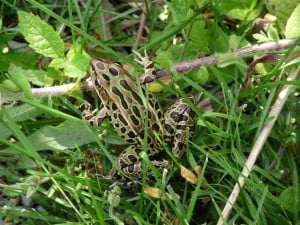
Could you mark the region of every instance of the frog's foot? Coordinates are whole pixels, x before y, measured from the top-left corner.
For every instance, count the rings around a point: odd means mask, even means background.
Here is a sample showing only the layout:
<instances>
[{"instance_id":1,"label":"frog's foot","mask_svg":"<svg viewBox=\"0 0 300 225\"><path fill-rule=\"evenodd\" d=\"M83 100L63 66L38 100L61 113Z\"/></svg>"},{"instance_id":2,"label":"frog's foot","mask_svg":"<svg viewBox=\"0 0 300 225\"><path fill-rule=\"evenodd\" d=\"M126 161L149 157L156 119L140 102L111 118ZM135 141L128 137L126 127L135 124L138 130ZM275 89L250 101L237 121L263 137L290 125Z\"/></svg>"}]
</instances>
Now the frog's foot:
<instances>
[{"instance_id":1,"label":"frog's foot","mask_svg":"<svg viewBox=\"0 0 300 225\"><path fill-rule=\"evenodd\" d=\"M140 182L141 179L143 175L143 167L142 162L139 161L135 163L121 168L120 168L123 174L124 172L125 176L120 173L117 169L113 167L110 171L110 175L111 179L116 181L122 183L122 186L129 186L135 185ZM151 162L152 164L158 171L163 172L163 170L168 168L170 166L170 162L166 160L162 160L160 161L156 160L152 160ZM154 175L152 171L148 166L146 169L147 182L153 182L155 176Z\"/></svg>"},{"instance_id":2,"label":"frog's foot","mask_svg":"<svg viewBox=\"0 0 300 225\"><path fill-rule=\"evenodd\" d=\"M151 60L150 59L145 49L144 54L144 56L143 56L139 53L138 52L133 50L133 52L137 57L135 60L136 62L142 66L143 66L144 70L144 74L140 77L141 83L148 83L149 80L154 80L156 77L156 73L154 67L154 62Z\"/></svg>"},{"instance_id":3,"label":"frog's foot","mask_svg":"<svg viewBox=\"0 0 300 225\"><path fill-rule=\"evenodd\" d=\"M195 113L190 106L186 102L184 98L180 98L171 106L169 108L167 112L165 112L164 117L165 124L164 124L166 132L165 131L164 139L167 143L172 144L172 151L176 159L180 159L185 151L186 145L186 141L193 135L194 127L194 121ZM192 97L189 98L195 105L195 99Z\"/></svg>"},{"instance_id":4,"label":"frog's foot","mask_svg":"<svg viewBox=\"0 0 300 225\"><path fill-rule=\"evenodd\" d=\"M89 124L96 127L100 125L105 118L106 116L107 111L106 108L103 108L99 110L95 109L92 109L92 105L86 101L79 107L83 109L82 116L83 120L84 120Z\"/></svg>"}]
</instances>

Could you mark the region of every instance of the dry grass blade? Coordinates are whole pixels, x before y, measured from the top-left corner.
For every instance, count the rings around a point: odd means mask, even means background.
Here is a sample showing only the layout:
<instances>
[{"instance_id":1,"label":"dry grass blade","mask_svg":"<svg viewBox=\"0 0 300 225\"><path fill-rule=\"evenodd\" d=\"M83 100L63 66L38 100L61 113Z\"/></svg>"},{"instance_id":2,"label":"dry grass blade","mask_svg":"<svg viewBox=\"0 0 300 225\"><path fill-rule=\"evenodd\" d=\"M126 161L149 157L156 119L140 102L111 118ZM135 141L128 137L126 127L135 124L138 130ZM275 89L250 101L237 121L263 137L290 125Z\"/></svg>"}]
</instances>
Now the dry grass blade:
<instances>
[{"instance_id":1,"label":"dry grass blade","mask_svg":"<svg viewBox=\"0 0 300 225\"><path fill-rule=\"evenodd\" d=\"M270 114L269 112L268 118L273 118L271 121L265 124L253 147L240 175L235 185L231 194L228 199L226 204L222 212L222 214L217 223L217 225L223 225L225 220L228 219L231 212L233 206L237 200L241 189L245 183L245 178L247 178L252 170L257 158L262 150L263 147L282 109L288 97L293 86L291 85L284 85L271 109ZM292 71L289 75L286 81L294 81L296 78L300 70L300 68Z\"/></svg>"}]
</instances>

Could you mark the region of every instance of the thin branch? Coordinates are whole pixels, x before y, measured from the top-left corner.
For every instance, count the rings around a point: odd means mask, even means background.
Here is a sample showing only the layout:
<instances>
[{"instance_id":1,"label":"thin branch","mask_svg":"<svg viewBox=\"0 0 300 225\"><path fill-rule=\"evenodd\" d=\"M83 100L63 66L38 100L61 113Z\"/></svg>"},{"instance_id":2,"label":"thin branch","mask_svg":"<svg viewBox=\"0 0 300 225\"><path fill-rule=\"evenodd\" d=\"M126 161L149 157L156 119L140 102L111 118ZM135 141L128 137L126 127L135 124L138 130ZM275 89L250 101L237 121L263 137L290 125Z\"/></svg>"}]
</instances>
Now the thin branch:
<instances>
[{"instance_id":1,"label":"thin branch","mask_svg":"<svg viewBox=\"0 0 300 225\"><path fill-rule=\"evenodd\" d=\"M68 83L70 84L66 84L55 86L40 88L31 88L32 96L41 98L44 97L54 96L58 96L66 94L74 88L76 88L77 83ZM79 88L83 92L92 90L94 87L93 81L89 80ZM16 100L10 96L5 95L1 93L0 94L0 105L1 105L6 102L12 101ZM23 95L22 91L17 94L22 95Z\"/></svg>"},{"instance_id":2,"label":"thin branch","mask_svg":"<svg viewBox=\"0 0 300 225\"><path fill-rule=\"evenodd\" d=\"M272 42L261 44L255 45L237 50L237 51L232 53L239 57L244 57L249 56L255 53L257 54L270 52L277 51L289 48L291 46L295 43L297 39L286 39L276 42ZM201 66L207 66L216 64L220 61L217 56L208 56L199 59L175 64L174 67L178 72L186 72L190 70L199 68ZM45 97L53 95L62 95L67 93L76 83L70 83L68 84L53 87L37 88L32 88L33 96L41 97ZM169 73L166 69L162 69L155 72L155 78L163 77L169 74ZM93 83L86 81L88 82L79 88L83 91L88 91L93 89ZM12 99L8 96L2 96L1 102L5 102ZM142 83L148 83L153 81L154 79L147 77Z\"/></svg>"},{"instance_id":3,"label":"thin branch","mask_svg":"<svg viewBox=\"0 0 300 225\"><path fill-rule=\"evenodd\" d=\"M222 214L217 223L217 225L223 225L224 221L228 219L234 205L239 195L240 191L243 187L245 183L245 179L249 176L250 172L252 171L257 158L262 150L265 143L279 115L289 95L293 85L284 85L279 94L269 113L268 118L272 118L272 120L264 125L260 134L255 142L248 158L245 165L242 170L241 174L238 179L237 183L236 183L230 196L228 199L226 204L222 212ZM294 69L288 76L287 81L294 81L296 78L300 70L299 66L298 69Z\"/></svg>"},{"instance_id":4,"label":"thin branch","mask_svg":"<svg viewBox=\"0 0 300 225\"><path fill-rule=\"evenodd\" d=\"M246 57L251 55L256 54L268 53L281 50L286 49L293 45L296 41L298 39L282 39L284 40L280 40L277 42L271 42L260 44L255 45L237 50L232 55L238 58ZM220 62L220 60L218 56L206 56L208 57L203 57L196 60L178 63L174 65L174 69L175 68L177 72L186 72L194 69L198 69L199 67L204 66L214 65ZM164 69L156 71L156 75L155 78L159 78L165 76L169 74L169 72L167 69ZM154 80L151 80L147 79L147 82L151 82Z\"/></svg>"},{"instance_id":5,"label":"thin branch","mask_svg":"<svg viewBox=\"0 0 300 225\"><path fill-rule=\"evenodd\" d=\"M137 49L140 44L140 43L142 36L145 25L146 19L146 15L144 10L143 10L140 17L140 22L136 38L134 45L134 49Z\"/></svg>"},{"instance_id":6,"label":"thin branch","mask_svg":"<svg viewBox=\"0 0 300 225\"><path fill-rule=\"evenodd\" d=\"M74 83L68 83L70 84L65 84L57 86L46 87L42 88L32 88L32 95L36 97L42 97L53 96L57 96L62 95L68 93L71 89L75 87L76 84Z\"/></svg>"}]
</instances>

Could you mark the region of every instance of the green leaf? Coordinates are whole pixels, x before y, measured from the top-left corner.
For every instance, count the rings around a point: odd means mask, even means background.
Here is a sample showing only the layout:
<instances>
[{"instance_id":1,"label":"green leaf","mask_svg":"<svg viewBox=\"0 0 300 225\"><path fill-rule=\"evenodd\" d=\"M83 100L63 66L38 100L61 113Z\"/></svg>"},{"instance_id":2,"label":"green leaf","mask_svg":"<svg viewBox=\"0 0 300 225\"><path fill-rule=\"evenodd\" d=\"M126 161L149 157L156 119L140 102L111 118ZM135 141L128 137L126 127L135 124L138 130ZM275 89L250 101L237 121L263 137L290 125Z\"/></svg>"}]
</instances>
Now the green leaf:
<instances>
[{"instance_id":1,"label":"green leaf","mask_svg":"<svg viewBox=\"0 0 300 225\"><path fill-rule=\"evenodd\" d=\"M66 121L57 126L46 126L40 129L28 136L28 140L34 145L34 149L39 151L46 150L63 151L67 149L72 148L86 144L95 141L91 136L89 131L86 126L82 123L75 122L71 121ZM15 160L14 165L18 168L31 168L36 166L35 162L32 159L25 155L21 154L11 147L2 150L1 153L3 155L13 155L18 157Z\"/></svg>"},{"instance_id":2,"label":"green leaf","mask_svg":"<svg viewBox=\"0 0 300 225\"><path fill-rule=\"evenodd\" d=\"M214 52L227 52L229 49L229 38L228 36L217 24L213 23L209 23L210 29L208 34L210 37L209 48Z\"/></svg>"},{"instance_id":3,"label":"green leaf","mask_svg":"<svg viewBox=\"0 0 300 225\"><path fill-rule=\"evenodd\" d=\"M48 77L46 72L41 70L26 70L20 67L16 67L18 68L18 73L22 73L22 75L25 79L33 84L41 87L45 86L49 86L53 83L53 79L52 79L49 77ZM9 90L11 90L10 88Z\"/></svg>"},{"instance_id":4,"label":"green leaf","mask_svg":"<svg viewBox=\"0 0 300 225\"><path fill-rule=\"evenodd\" d=\"M46 126L37 131L29 136L29 140L31 140L37 150L50 150L48 149L57 150L64 150L68 148L72 148L76 146L81 146L81 145L89 143L93 141L93 139L90 135L88 130L84 124L71 121L66 121L55 127L53 126Z\"/></svg>"},{"instance_id":5,"label":"green leaf","mask_svg":"<svg viewBox=\"0 0 300 225\"><path fill-rule=\"evenodd\" d=\"M209 77L209 73L206 67L201 67L197 70L194 70L188 73L189 78L194 81L199 83L202 84L206 83Z\"/></svg>"},{"instance_id":6,"label":"green leaf","mask_svg":"<svg viewBox=\"0 0 300 225\"><path fill-rule=\"evenodd\" d=\"M268 3L269 7L272 7L272 11L271 9L272 14L278 18L277 22L276 20L276 25L278 25L280 31L284 30L285 27L288 19L296 7L299 1L295 0L284 1L280 0L268 0Z\"/></svg>"},{"instance_id":7,"label":"green leaf","mask_svg":"<svg viewBox=\"0 0 300 225\"><path fill-rule=\"evenodd\" d=\"M256 18L259 14L260 13L260 9L259 7L255 8L251 5L253 5L253 1L245 0L227 0L225 1L218 1L218 6L223 15L224 14L228 16L236 19L243 20L248 17L248 19L252 19Z\"/></svg>"},{"instance_id":8,"label":"green leaf","mask_svg":"<svg viewBox=\"0 0 300 225\"><path fill-rule=\"evenodd\" d=\"M0 49L2 50L1 52L3 53L3 48L8 46L8 42L12 40L13 40L13 39L16 35L17 34L10 33L6 34L8 33L4 33L2 34L1 32L0 39ZM1 22L1 18L0 20Z\"/></svg>"},{"instance_id":9,"label":"green leaf","mask_svg":"<svg viewBox=\"0 0 300 225\"><path fill-rule=\"evenodd\" d=\"M58 70L63 70L64 74L64 76L68 76L68 77L81 79L82 78L86 75L86 72L89 65L90 57L83 49L81 45L75 43L67 54L66 60L65 58L57 58L53 60L52 61L49 65L49 67L52 67Z\"/></svg>"},{"instance_id":10,"label":"green leaf","mask_svg":"<svg viewBox=\"0 0 300 225\"><path fill-rule=\"evenodd\" d=\"M196 57L199 52L203 53L204 52L209 52L208 48L208 44L210 39L210 36L208 30L205 26L205 22L201 20L199 21L200 20L193 22L190 33L190 41L188 44L188 51L193 53L196 55L193 57Z\"/></svg>"},{"instance_id":11,"label":"green leaf","mask_svg":"<svg viewBox=\"0 0 300 225\"><path fill-rule=\"evenodd\" d=\"M193 2L190 0L172 0L172 2L173 3L169 4L170 10L172 13L172 19L175 25L177 25L190 16L193 12L191 8L191 6Z\"/></svg>"},{"instance_id":12,"label":"green leaf","mask_svg":"<svg viewBox=\"0 0 300 225\"><path fill-rule=\"evenodd\" d=\"M170 51L159 51L157 55L156 61L165 68L168 68L169 69L173 67L172 59L172 55L171 55Z\"/></svg>"},{"instance_id":13,"label":"green leaf","mask_svg":"<svg viewBox=\"0 0 300 225\"><path fill-rule=\"evenodd\" d=\"M22 90L25 96L29 98L32 98L32 94L30 85L28 80L25 75L24 76L23 69L20 67L18 67L12 64L11 65L9 68L9 71L8 71L12 79L12 80L20 90Z\"/></svg>"},{"instance_id":14,"label":"green leaf","mask_svg":"<svg viewBox=\"0 0 300 225\"><path fill-rule=\"evenodd\" d=\"M285 33L286 38L295 38L300 36L300 4L298 4L298 5L292 13L287 22Z\"/></svg>"},{"instance_id":15,"label":"green leaf","mask_svg":"<svg viewBox=\"0 0 300 225\"><path fill-rule=\"evenodd\" d=\"M20 122L31 119L43 113L40 109L37 108L32 106L25 103L25 104L18 105L7 109L6 110L10 117L16 122ZM6 138L7 138L12 134L10 130L5 127L3 123L0 123L0 136Z\"/></svg>"},{"instance_id":16,"label":"green leaf","mask_svg":"<svg viewBox=\"0 0 300 225\"><path fill-rule=\"evenodd\" d=\"M56 69L62 69L64 68L66 63L66 59L64 58L55 58L57 59L53 59L48 66L51 67L52 67Z\"/></svg>"},{"instance_id":17,"label":"green leaf","mask_svg":"<svg viewBox=\"0 0 300 225\"><path fill-rule=\"evenodd\" d=\"M48 77L46 72L41 70L23 70L24 74L29 81L33 84L41 87L45 86L49 86L53 83L53 79L52 79L49 77Z\"/></svg>"},{"instance_id":18,"label":"green leaf","mask_svg":"<svg viewBox=\"0 0 300 225\"><path fill-rule=\"evenodd\" d=\"M299 209L299 195L300 189L294 188L296 187L291 186L291 187L286 188L281 194L279 198L282 200L282 207L286 210L287 210L292 213L296 211L295 210ZM298 199L294 197L298 196Z\"/></svg>"},{"instance_id":19,"label":"green leaf","mask_svg":"<svg viewBox=\"0 0 300 225\"><path fill-rule=\"evenodd\" d=\"M90 60L90 56L83 50L82 46L78 44L74 44L69 52L68 51L67 57L67 61L71 63L70 64L66 66L65 71L64 71L66 76L71 77L79 78L79 79L83 78L86 74L87 69L89 65Z\"/></svg>"},{"instance_id":20,"label":"green leaf","mask_svg":"<svg viewBox=\"0 0 300 225\"><path fill-rule=\"evenodd\" d=\"M79 69L79 68L72 64L68 63L66 65L65 63L64 74L65 75L72 78L83 78L85 76L86 72Z\"/></svg>"},{"instance_id":21,"label":"green leaf","mask_svg":"<svg viewBox=\"0 0 300 225\"><path fill-rule=\"evenodd\" d=\"M5 79L1 84L1 86L8 90L15 92L19 91L19 89L17 85L12 81L8 79Z\"/></svg>"},{"instance_id":22,"label":"green leaf","mask_svg":"<svg viewBox=\"0 0 300 225\"><path fill-rule=\"evenodd\" d=\"M186 27L197 15L196 13L194 14L189 16L184 20L183 20L176 26L169 29L164 30L164 32L159 32L160 35L158 35L154 38L152 38L151 42L139 49L139 52L141 52L145 49L150 49L154 47L155 46L161 46L165 40L166 41L169 38L176 34Z\"/></svg>"},{"instance_id":23,"label":"green leaf","mask_svg":"<svg viewBox=\"0 0 300 225\"><path fill-rule=\"evenodd\" d=\"M23 35L30 45L36 52L41 54L45 56L45 57L56 58L64 57L64 45L62 40L59 36L53 29L52 27L38 17L30 13L19 11L18 13L20 30Z\"/></svg>"},{"instance_id":24,"label":"green leaf","mask_svg":"<svg viewBox=\"0 0 300 225\"><path fill-rule=\"evenodd\" d=\"M9 52L6 53L0 52L0 71L7 71L12 61L15 64L13 65L19 66L25 69L32 69L36 67L35 63L36 65L37 58L39 55L35 53L20 52L16 52L12 51L9 48Z\"/></svg>"},{"instance_id":25,"label":"green leaf","mask_svg":"<svg viewBox=\"0 0 300 225\"><path fill-rule=\"evenodd\" d=\"M229 65L236 63L238 60L238 59L235 53L231 52L227 53L221 54L215 54L217 57L219 61L218 63L218 67L222 67L220 68L227 67Z\"/></svg>"}]
</instances>

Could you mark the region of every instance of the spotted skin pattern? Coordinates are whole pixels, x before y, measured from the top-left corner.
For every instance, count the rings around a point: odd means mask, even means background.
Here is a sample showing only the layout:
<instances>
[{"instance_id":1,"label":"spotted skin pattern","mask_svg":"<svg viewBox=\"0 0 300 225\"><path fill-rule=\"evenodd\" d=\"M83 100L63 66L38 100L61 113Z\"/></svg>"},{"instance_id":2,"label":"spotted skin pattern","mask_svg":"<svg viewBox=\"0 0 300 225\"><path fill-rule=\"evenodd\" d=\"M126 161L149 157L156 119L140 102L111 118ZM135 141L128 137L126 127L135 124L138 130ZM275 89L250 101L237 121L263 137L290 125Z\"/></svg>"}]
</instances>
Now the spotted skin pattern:
<instances>
[{"instance_id":1,"label":"spotted skin pattern","mask_svg":"<svg viewBox=\"0 0 300 225\"><path fill-rule=\"evenodd\" d=\"M157 159L158 154L164 149L155 136L155 132L161 137L166 144L172 145L172 152L177 159L181 158L185 150L186 134L188 128L192 133L194 126L194 118L195 114L189 106L183 99L178 99L164 114L162 111L158 102L152 94L148 94L146 104L140 96L143 94L146 95L146 91L143 87L139 88L135 79L117 63L108 63L98 59L92 59L90 66L90 74L97 93L103 106L98 112L91 112L91 108L89 104L83 114L84 119L91 124L98 127L106 116L107 117L119 136L131 145L121 153L116 161L127 178L124 178L115 168L111 168L110 175L113 180L137 180L141 178L142 166L139 155L144 143L145 127L147 127L148 155L151 161L156 168L161 171L170 165L169 161L162 159ZM150 169L146 175L152 176ZM190 97L191 101L194 102L194 98Z\"/></svg>"}]
</instances>

